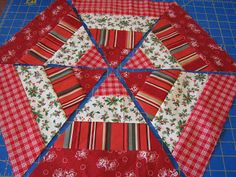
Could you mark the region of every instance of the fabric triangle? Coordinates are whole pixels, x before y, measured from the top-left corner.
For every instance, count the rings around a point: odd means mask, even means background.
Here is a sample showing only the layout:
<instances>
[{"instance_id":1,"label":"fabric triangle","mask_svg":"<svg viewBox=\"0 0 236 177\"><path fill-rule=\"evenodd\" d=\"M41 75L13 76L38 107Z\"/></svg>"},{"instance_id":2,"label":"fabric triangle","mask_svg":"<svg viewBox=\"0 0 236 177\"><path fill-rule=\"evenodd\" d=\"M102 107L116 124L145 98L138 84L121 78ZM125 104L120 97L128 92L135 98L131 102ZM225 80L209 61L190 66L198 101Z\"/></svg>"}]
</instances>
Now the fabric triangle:
<instances>
[{"instance_id":1,"label":"fabric triangle","mask_svg":"<svg viewBox=\"0 0 236 177\"><path fill-rule=\"evenodd\" d=\"M84 66L94 68L103 68L107 67L107 66L104 60L101 55L98 51L94 45L90 48L90 49L86 51L86 52L79 60L76 64L76 66Z\"/></svg>"},{"instance_id":2,"label":"fabric triangle","mask_svg":"<svg viewBox=\"0 0 236 177\"><path fill-rule=\"evenodd\" d=\"M134 55L134 56L130 58L130 60L126 63L127 64L123 67L128 69L143 68L150 68L155 69L155 67L151 62L149 58L143 53L141 49L138 49Z\"/></svg>"},{"instance_id":3,"label":"fabric triangle","mask_svg":"<svg viewBox=\"0 0 236 177\"><path fill-rule=\"evenodd\" d=\"M137 93L142 87L146 79L151 73L152 72L120 72L121 75L125 81L129 88L135 96Z\"/></svg>"},{"instance_id":4,"label":"fabric triangle","mask_svg":"<svg viewBox=\"0 0 236 177\"><path fill-rule=\"evenodd\" d=\"M97 29L90 29L91 33L95 39L96 41L102 49L106 58L110 64L112 68L116 68L120 63L128 54L137 44L142 38L143 34L142 32L138 32L121 30L117 30Z\"/></svg>"},{"instance_id":5,"label":"fabric triangle","mask_svg":"<svg viewBox=\"0 0 236 177\"><path fill-rule=\"evenodd\" d=\"M107 78L100 86L96 92L95 91L94 96L99 96L116 95L128 95L128 94L125 88L124 87L118 79L114 73L111 73Z\"/></svg>"}]
</instances>

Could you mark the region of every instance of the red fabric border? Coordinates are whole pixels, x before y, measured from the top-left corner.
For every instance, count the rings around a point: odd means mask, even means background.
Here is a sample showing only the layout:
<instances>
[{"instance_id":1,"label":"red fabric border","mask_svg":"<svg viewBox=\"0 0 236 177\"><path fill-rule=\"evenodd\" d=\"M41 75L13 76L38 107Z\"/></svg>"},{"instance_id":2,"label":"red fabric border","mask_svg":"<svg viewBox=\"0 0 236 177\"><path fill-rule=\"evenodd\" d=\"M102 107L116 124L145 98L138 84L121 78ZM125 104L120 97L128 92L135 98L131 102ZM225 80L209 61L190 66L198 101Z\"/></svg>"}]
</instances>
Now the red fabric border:
<instances>
[{"instance_id":1,"label":"red fabric border","mask_svg":"<svg viewBox=\"0 0 236 177\"><path fill-rule=\"evenodd\" d=\"M213 67L218 71L236 71L236 62L234 62L233 58L228 55L216 42L214 39L212 39L208 33L198 25L198 23L194 21L194 19L187 14L177 3L172 3L172 4L169 9L161 18L164 18L171 22L172 24L180 34L184 35L189 44L196 49L198 53L206 63L211 65Z\"/></svg>"},{"instance_id":2,"label":"red fabric border","mask_svg":"<svg viewBox=\"0 0 236 177\"><path fill-rule=\"evenodd\" d=\"M192 112L184 128L174 149L173 154L180 166L183 171L187 177L198 176L202 176L208 163L212 153L217 143L231 107L233 100L236 95L236 76L211 75Z\"/></svg>"},{"instance_id":3,"label":"red fabric border","mask_svg":"<svg viewBox=\"0 0 236 177\"><path fill-rule=\"evenodd\" d=\"M31 175L31 177L48 176L67 176L73 177L77 176L84 177L100 177L104 176L119 177L127 177L138 176L142 177L155 176L170 176L175 177L179 176L178 172L174 168L171 163L168 157L160 145L160 149L157 151L105 151L93 150L65 149L60 149L52 148L36 168Z\"/></svg>"},{"instance_id":4,"label":"red fabric border","mask_svg":"<svg viewBox=\"0 0 236 177\"><path fill-rule=\"evenodd\" d=\"M65 0L56 0L56 1L43 12L42 12L34 19L28 24L20 31L13 36L10 40L0 47L0 63L5 63L12 64L14 63L25 54L27 50L33 46L41 39L51 30L53 29L62 18L65 14L67 14L70 9L71 11L71 7L69 6Z\"/></svg>"},{"instance_id":5,"label":"red fabric border","mask_svg":"<svg viewBox=\"0 0 236 177\"><path fill-rule=\"evenodd\" d=\"M92 0L74 0L72 1L74 5L79 12L80 13L95 13L99 14L124 15L147 16L160 17L169 7L171 3L165 2L155 2L147 1L121 0Z\"/></svg>"},{"instance_id":6,"label":"red fabric border","mask_svg":"<svg viewBox=\"0 0 236 177\"><path fill-rule=\"evenodd\" d=\"M1 129L6 145L10 161L14 175L18 177L23 175L36 159L41 152L44 147L45 147L38 125L35 120L35 117L32 111L27 97L19 77L13 65L0 64L0 121L0 125Z\"/></svg>"}]
</instances>

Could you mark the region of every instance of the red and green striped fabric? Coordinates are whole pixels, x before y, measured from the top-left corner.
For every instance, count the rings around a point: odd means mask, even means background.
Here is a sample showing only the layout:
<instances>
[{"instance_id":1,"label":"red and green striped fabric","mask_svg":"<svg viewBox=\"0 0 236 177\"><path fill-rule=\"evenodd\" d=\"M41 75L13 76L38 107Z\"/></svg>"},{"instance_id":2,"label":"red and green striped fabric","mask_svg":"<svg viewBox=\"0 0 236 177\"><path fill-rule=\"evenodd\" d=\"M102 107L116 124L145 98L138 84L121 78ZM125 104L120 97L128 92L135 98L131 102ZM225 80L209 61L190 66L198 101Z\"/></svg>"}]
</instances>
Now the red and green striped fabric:
<instances>
[{"instance_id":1,"label":"red and green striped fabric","mask_svg":"<svg viewBox=\"0 0 236 177\"><path fill-rule=\"evenodd\" d=\"M180 74L180 71L174 70L165 70L158 72L154 72L149 75L145 81L144 85L142 87L138 92L136 96L135 96L142 107L151 119L153 118L159 109L165 98Z\"/></svg>"},{"instance_id":2,"label":"red and green striped fabric","mask_svg":"<svg viewBox=\"0 0 236 177\"><path fill-rule=\"evenodd\" d=\"M66 15L65 16L57 25L54 29L47 34L44 38L37 43L37 44L27 51L27 54L22 56L17 62L19 63L30 64L34 64L41 65L43 64L54 55L57 50L59 50L64 43L80 28L82 24L79 20L76 15L72 10L71 12Z\"/></svg>"},{"instance_id":3,"label":"red and green striped fabric","mask_svg":"<svg viewBox=\"0 0 236 177\"><path fill-rule=\"evenodd\" d=\"M63 67L65 68L46 68L46 72L49 79L50 80L57 95L64 111L65 111L67 117L69 117L78 106L83 99L85 98L86 94L84 90L81 86L77 78L74 73L73 69L68 67Z\"/></svg>"},{"instance_id":4,"label":"red and green striped fabric","mask_svg":"<svg viewBox=\"0 0 236 177\"><path fill-rule=\"evenodd\" d=\"M74 121L70 126L65 133L61 135L54 145L55 148L63 148L78 149L101 150L144 150L153 150L157 149L158 143L149 128L147 124L141 123L121 123L99 122L86 122Z\"/></svg>"},{"instance_id":5,"label":"red and green striped fabric","mask_svg":"<svg viewBox=\"0 0 236 177\"><path fill-rule=\"evenodd\" d=\"M209 71L213 70L213 68L205 62L202 59L195 49L189 45L187 41L184 36L178 33L176 29L172 26L170 22L165 19L161 19L157 24L152 31L156 36L156 37L160 39L163 44L167 47L172 55L181 65L184 69L191 71Z\"/></svg>"},{"instance_id":6,"label":"red and green striped fabric","mask_svg":"<svg viewBox=\"0 0 236 177\"><path fill-rule=\"evenodd\" d=\"M141 32L129 31L121 30L117 30L99 29L90 29L91 32L97 42L100 46L104 46L110 48L117 48L115 47L121 48L132 49L141 39L143 35L143 33Z\"/></svg>"}]
</instances>

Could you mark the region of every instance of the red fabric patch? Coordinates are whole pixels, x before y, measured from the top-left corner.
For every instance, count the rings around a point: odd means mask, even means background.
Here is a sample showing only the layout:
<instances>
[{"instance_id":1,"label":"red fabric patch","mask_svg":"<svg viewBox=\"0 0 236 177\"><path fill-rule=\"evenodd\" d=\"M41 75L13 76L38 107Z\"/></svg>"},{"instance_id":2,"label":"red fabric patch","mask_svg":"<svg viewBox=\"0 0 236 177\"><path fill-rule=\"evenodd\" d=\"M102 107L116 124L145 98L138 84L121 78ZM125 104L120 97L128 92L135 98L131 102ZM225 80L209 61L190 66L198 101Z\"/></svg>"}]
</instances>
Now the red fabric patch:
<instances>
[{"instance_id":1,"label":"red fabric patch","mask_svg":"<svg viewBox=\"0 0 236 177\"><path fill-rule=\"evenodd\" d=\"M124 67L125 68L133 69L138 68L148 68L155 69L155 67L151 62L149 58L143 53L141 49L138 49L132 58L130 58L130 59Z\"/></svg>"},{"instance_id":2,"label":"red fabric patch","mask_svg":"<svg viewBox=\"0 0 236 177\"><path fill-rule=\"evenodd\" d=\"M111 73L105 81L103 82L95 93L94 96L99 96L116 95L128 95L127 91L126 90L119 80L118 79L114 73Z\"/></svg>"},{"instance_id":3,"label":"red fabric patch","mask_svg":"<svg viewBox=\"0 0 236 177\"><path fill-rule=\"evenodd\" d=\"M168 10L171 3L161 2L141 1L125 0L127 1L119 0L112 1L96 0L97 1L91 0L85 0L87 1L81 0L74 0L72 1L74 5L80 13L88 13L109 14L123 15L144 16L149 16L160 17L164 12Z\"/></svg>"},{"instance_id":4,"label":"red fabric patch","mask_svg":"<svg viewBox=\"0 0 236 177\"><path fill-rule=\"evenodd\" d=\"M10 40L4 45L0 47L0 63L14 63L25 54L27 50L33 46L49 32L61 19L64 15L68 13L69 10L71 10L71 7L67 4L65 0L58 0L50 6L42 13L41 13L33 20L27 25ZM57 13L53 13L56 9Z\"/></svg>"},{"instance_id":5,"label":"red fabric patch","mask_svg":"<svg viewBox=\"0 0 236 177\"><path fill-rule=\"evenodd\" d=\"M236 95L236 76L211 75L209 79L192 112L180 136L179 140L174 149L173 154L181 168L186 176L202 176L208 163L210 157L215 147L221 133L224 124L226 120L231 106L234 98Z\"/></svg>"},{"instance_id":6,"label":"red fabric patch","mask_svg":"<svg viewBox=\"0 0 236 177\"><path fill-rule=\"evenodd\" d=\"M127 55L130 51L129 49L112 48L103 47L101 47L105 55L105 56L109 63L112 68L116 68Z\"/></svg>"},{"instance_id":7,"label":"red fabric patch","mask_svg":"<svg viewBox=\"0 0 236 177\"><path fill-rule=\"evenodd\" d=\"M152 73L150 72L121 72L121 75L126 82L128 86L134 95L138 94L137 93L142 87L146 79L146 77L150 75Z\"/></svg>"},{"instance_id":8,"label":"red fabric patch","mask_svg":"<svg viewBox=\"0 0 236 177\"><path fill-rule=\"evenodd\" d=\"M13 65L0 65L0 103L0 123L1 131L5 141L14 176L23 176L23 175L36 159L44 147L45 146L37 124L35 120L35 117L32 111L25 92L18 75Z\"/></svg>"},{"instance_id":9,"label":"red fabric patch","mask_svg":"<svg viewBox=\"0 0 236 177\"><path fill-rule=\"evenodd\" d=\"M103 75L106 71L104 70L91 70L85 69L75 68L73 69L75 74L75 75L77 78L79 83L82 87L85 92L88 93L95 85L98 81Z\"/></svg>"},{"instance_id":10,"label":"red fabric patch","mask_svg":"<svg viewBox=\"0 0 236 177\"><path fill-rule=\"evenodd\" d=\"M179 175L172 165L168 157L165 153L161 145L159 145L159 149L156 151L108 151L90 150L68 149L60 149L52 148L36 168L31 175L31 177L45 176L68 176L72 177L76 176L87 177L110 176L120 176L124 177L135 176L170 176L177 177Z\"/></svg>"},{"instance_id":11,"label":"red fabric patch","mask_svg":"<svg viewBox=\"0 0 236 177\"><path fill-rule=\"evenodd\" d=\"M88 50L87 50L85 54L80 58L76 65L77 66L84 66L94 68L106 68L107 66L104 60L101 55L98 51L95 46L93 46Z\"/></svg>"},{"instance_id":12,"label":"red fabric patch","mask_svg":"<svg viewBox=\"0 0 236 177\"><path fill-rule=\"evenodd\" d=\"M207 63L210 63L216 70L229 71L236 71L236 65L233 59L210 37L208 33L204 30L176 3L173 3L170 7L169 11L161 18L164 18L171 22L179 33L185 36L185 38L191 46L195 48L197 51Z\"/></svg>"}]
</instances>

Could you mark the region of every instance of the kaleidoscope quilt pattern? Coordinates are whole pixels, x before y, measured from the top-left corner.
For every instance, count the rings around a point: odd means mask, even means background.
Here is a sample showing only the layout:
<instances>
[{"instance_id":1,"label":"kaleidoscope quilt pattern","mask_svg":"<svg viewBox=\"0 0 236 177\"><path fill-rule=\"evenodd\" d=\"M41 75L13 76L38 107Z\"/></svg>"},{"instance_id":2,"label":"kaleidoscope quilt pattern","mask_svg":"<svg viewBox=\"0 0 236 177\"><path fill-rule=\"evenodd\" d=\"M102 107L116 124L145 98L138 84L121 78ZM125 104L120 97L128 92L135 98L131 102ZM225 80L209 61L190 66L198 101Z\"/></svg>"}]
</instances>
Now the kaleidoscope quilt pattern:
<instances>
[{"instance_id":1,"label":"kaleidoscope quilt pattern","mask_svg":"<svg viewBox=\"0 0 236 177\"><path fill-rule=\"evenodd\" d=\"M74 0L72 6L64 0L57 0L40 14L4 45L0 47L0 126L5 142L13 170L14 176L23 176L42 152L49 148L48 152L34 170L31 176L73 177L78 176L91 177L95 176L138 177L150 176L167 177L184 176L189 177L202 176L219 137L236 93L236 65L231 57L176 3L143 1L99 0ZM64 133L58 133L64 128ZM51 148L49 142L54 142Z\"/></svg>"}]
</instances>

